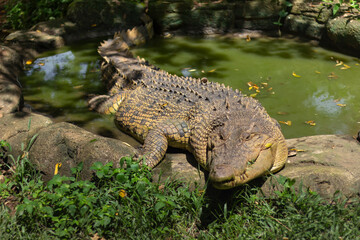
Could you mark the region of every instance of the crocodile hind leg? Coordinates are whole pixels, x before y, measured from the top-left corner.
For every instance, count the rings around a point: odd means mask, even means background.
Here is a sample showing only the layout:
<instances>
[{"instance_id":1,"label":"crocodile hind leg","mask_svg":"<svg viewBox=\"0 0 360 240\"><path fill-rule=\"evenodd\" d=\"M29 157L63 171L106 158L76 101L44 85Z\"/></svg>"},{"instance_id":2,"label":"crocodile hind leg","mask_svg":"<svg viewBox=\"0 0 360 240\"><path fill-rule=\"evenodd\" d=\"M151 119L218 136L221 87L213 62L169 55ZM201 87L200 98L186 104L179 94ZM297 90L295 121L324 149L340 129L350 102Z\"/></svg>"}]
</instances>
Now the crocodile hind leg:
<instances>
[{"instance_id":1,"label":"crocodile hind leg","mask_svg":"<svg viewBox=\"0 0 360 240\"><path fill-rule=\"evenodd\" d=\"M176 119L168 119L170 120L165 120L157 124L156 127L150 130L145 139L144 144L142 150L142 154L146 160L146 164L151 168L155 167L163 158L169 145L171 146L178 147L186 146L188 144L190 136L190 132L189 128L187 124L184 120Z\"/></svg>"},{"instance_id":2,"label":"crocodile hind leg","mask_svg":"<svg viewBox=\"0 0 360 240\"><path fill-rule=\"evenodd\" d=\"M120 92L120 93L110 96L106 95L102 95L96 96L90 99L88 103L90 109L103 114L113 114L115 113L126 96L125 92Z\"/></svg>"}]
</instances>

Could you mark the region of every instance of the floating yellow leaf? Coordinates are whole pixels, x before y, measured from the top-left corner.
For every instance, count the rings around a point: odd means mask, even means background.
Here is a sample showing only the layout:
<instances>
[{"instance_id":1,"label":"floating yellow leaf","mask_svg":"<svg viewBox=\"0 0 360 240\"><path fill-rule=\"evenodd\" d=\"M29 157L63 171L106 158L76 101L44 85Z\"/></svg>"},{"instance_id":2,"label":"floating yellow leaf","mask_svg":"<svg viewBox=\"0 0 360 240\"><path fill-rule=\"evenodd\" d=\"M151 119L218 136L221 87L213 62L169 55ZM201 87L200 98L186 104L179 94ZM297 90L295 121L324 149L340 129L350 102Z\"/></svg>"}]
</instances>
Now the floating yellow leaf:
<instances>
[{"instance_id":1,"label":"floating yellow leaf","mask_svg":"<svg viewBox=\"0 0 360 240\"><path fill-rule=\"evenodd\" d=\"M293 76L298 78L302 76L298 75L294 72L292 74Z\"/></svg>"},{"instance_id":2,"label":"floating yellow leaf","mask_svg":"<svg viewBox=\"0 0 360 240\"><path fill-rule=\"evenodd\" d=\"M355 63L356 66L360 66L360 64L359 63Z\"/></svg>"},{"instance_id":3,"label":"floating yellow leaf","mask_svg":"<svg viewBox=\"0 0 360 240\"><path fill-rule=\"evenodd\" d=\"M36 32L40 33L41 31L40 30L36 30Z\"/></svg>"},{"instance_id":4,"label":"floating yellow leaf","mask_svg":"<svg viewBox=\"0 0 360 240\"><path fill-rule=\"evenodd\" d=\"M316 125L315 121L311 120L307 121L305 123L311 126L315 126Z\"/></svg>"},{"instance_id":5,"label":"floating yellow leaf","mask_svg":"<svg viewBox=\"0 0 360 240\"><path fill-rule=\"evenodd\" d=\"M98 25L96 24L92 24L91 27L96 27Z\"/></svg>"},{"instance_id":6,"label":"floating yellow leaf","mask_svg":"<svg viewBox=\"0 0 360 240\"><path fill-rule=\"evenodd\" d=\"M268 83L264 82L262 83L261 83L264 87L268 87Z\"/></svg>"},{"instance_id":7,"label":"floating yellow leaf","mask_svg":"<svg viewBox=\"0 0 360 240\"><path fill-rule=\"evenodd\" d=\"M343 67L339 68L343 70L345 69L349 69L351 67L349 65L343 64Z\"/></svg>"},{"instance_id":8,"label":"floating yellow leaf","mask_svg":"<svg viewBox=\"0 0 360 240\"><path fill-rule=\"evenodd\" d=\"M211 73L216 71L216 69L215 69L213 69L207 72Z\"/></svg>"},{"instance_id":9,"label":"floating yellow leaf","mask_svg":"<svg viewBox=\"0 0 360 240\"><path fill-rule=\"evenodd\" d=\"M336 65L334 66L338 66L343 65L343 61L336 60Z\"/></svg>"},{"instance_id":10,"label":"floating yellow leaf","mask_svg":"<svg viewBox=\"0 0 360 240\"><path fill-rule=\"evenodd\" d=\"M292 122L290 121L280 121L278 122L289 126L293 125L292 124Z\"/></svg>"},{"instance_id":11,"label":"floating yellow leaf","mask_svg":"<svg viewBox=\"0 0 360 240\"><path fill-rule=\"evenodd\" d=\"M126 197L127 195L126 191L123 189L122 188L119 192L119 196L122 198Z\"/></svg>"},{"instance_id":12,"label":"floating yellow leaf","mask_svg":"<svg viewBox=\"0 0 360 240\"><path fill-rule=\"evenodd\" d=\"M282 115L287 115L289 113L287 112L277 112L277 114Z\"/></svg>"},{"instance_id":13,"label":"floating yellow leaf","mask_svg":"<svg viewBox=\"0 0 360 240\"><path fill-rule=\"evenodd\" d=\"M344 107L347 105L345 104L338 103L337 105L336 103L337 106Z\"/></svg>"},{"instance_id":14,"label":"floating yellow leaf","mask_svg":"<svg viewBox=\"0 0 360 240\"><path fill-rule=\"evenodd\" d=\"M38 65L43 66L46 64L42 62L41 62L39 63L38 64Z\"/></svg>"},{"instance_id":15,"label":"floating yellow leaf","mask_svg":"<svg viewBox=\"0 0 360 240\"><path fill-rule=\"evenodd\" d=\"M251 38L248 34L246 37L246 41L248 42L251 41Z\"/></svg>"},{"instance_id":16,"label":"floating yellow leaf","mask_svg":"<svg viewBox=\"0 0 360 240\"><path fill-rule=\"evenodd\" d=\"M255 98L256 97L258 93L252 93L254 94L250 94L250 98L251 97Z\"/></svg>"},{"instance_id":17,"label":"floating yellow leaf","mask_svg":"<svg viewBox=\"0 0 360 240\"><path fill-rule=\"evenodd\" d=\"M315 72L315 73L320 74L322 72L316 71Z\"/></svg>"},{"instance_id":18,"label":"floating yellow leaf","mask_svg":"<svg viewBox=\"0 0 360 240\"><path fill-rule=\"evenodd\" d=\"M62 164L63 163L57 163L55 166L54 176L55 175L57 175L60 168L61 168Z\"/></svg>"},{"instance_id":19,"label":"floating yellow leaf","mask_svg":"<svg viewBox=\"0 0 360 240\"><path fill-rule=\"evenodd\" d=\"M29 65L33 63L33 60L27 60L26 63L26 65Z\"/></svg>"},{"instance_id":20,"label":"floating yellow leaf","mask_svg":"<svg viewBox=\"0 0 360 240\"><path fill-rule=\"evenodd\" d=\"M196 69L190 69L187 71L192 72L196 71Z\"/></svg>"}]
</instances>

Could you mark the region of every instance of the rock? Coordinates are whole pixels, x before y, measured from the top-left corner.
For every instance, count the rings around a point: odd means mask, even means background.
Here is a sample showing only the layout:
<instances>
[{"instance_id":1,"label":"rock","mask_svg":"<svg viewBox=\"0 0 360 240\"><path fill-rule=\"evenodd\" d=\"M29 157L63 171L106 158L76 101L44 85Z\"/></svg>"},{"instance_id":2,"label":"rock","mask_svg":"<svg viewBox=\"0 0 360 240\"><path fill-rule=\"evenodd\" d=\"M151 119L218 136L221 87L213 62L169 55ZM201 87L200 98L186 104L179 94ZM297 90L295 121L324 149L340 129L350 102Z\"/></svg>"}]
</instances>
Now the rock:
<instances>
[{"instance_id":1,"label":"rock","mask_svg":"<svg viewBox=\"0 0 360 240\"><path fill-rule=\"evenodd\" d=\"M352 51L354 55L360 56L359 50L360 48L360 22L356 19L337 17L339 18L332 19L328 21L326 25L327 35L331 42L331 45L336 46L338 49Z\"/></svg>"},{"instance_id":2,"label":"rock","mask_svg":"<svg viewBox=\"0 0 360 240\"><path fill-rule=\"evenodd\" d=\"M37 23L37 24L30 28L30 31L38 31L43 32L50 35L58 36L62 36L65 34L66 30L66 26L73 26L76 24L67 21L64 19L53 19L55 20L51 20Z\"/></svg>"},{"instance_id":3,"label":"rock","mask_svg":"<svg viewBox=\"0 0 360 240\"><path fill-rule=\"evenodd\" d=\"M289 158L285 168L278 173L274 175L276 179L280 175L296 180L295 188L297 189L302 181L304 188L309 188L324 197L329 199L338 190L347 197L357 196L360 192L360 155L360 144L351 137L346 136L328 135L319 135L286 140L288 146L298 150L296 156ZM204 186L206 181L206 173L202 170L198 170L198 166L193 156L188 153L167 153L165 159L153 170L155 179L160 175L163 182L167 177L184 180L190 184L194 184L200 186ZM265 195L271 195L275 190L282 189L274 177L265 177L266 181L262 183L260 178L253 183L260 184Z\"/></svg>"},{"instance_id":4,"label":"rock","mask_svg":"<svg viewBox=\"0 0 360 240\"><path fill-rule=\"evenodd\" d=\"M15 157L22 155L21 145L27 146L30 139L41 129L53 124L53 121L49 118L42 115L31 113L18 112L18 113L9 114L0 119L0 130L1 128L0 136L0 140L4 140L8 142L11 146L13 151L10 153Z\"/></svg>"},{"instance_id":5,"label":"rock","mask_svg":"<svg viewBox=\"0 0 360 240\"><path fill-rule=\"evenodd\" d=\"M288 147L297 149L297 154L293 157L289 157L284 169L277 174L283 176L296 180L296 189L302 181L304 187L316 192L326 198L331 198L335 192L339 190L343 194L347 197L352 197L360 195L360 144L349 136L327 135L318 135L287 140ZM277 181L270 176L262 187L265 194L271 194L276 189L280 187Z\"/></svg>"},{"instance_id":6,"label":"rock","mask_svg":"<svg viewBox=\"0 0 360 240\"><path fill-rule=\"evenodd\" d=\"M84 0L75 0L69 5L67 13L67 18L77 24L78 27L84 29L89 29L94 28L98 26L107 27L107 28L115 26L121 28L131 28L142 24L140 18L145 9L140 5L135 4L129 1L114 1L94 0L90 1Z\"/></svg>"},{"instance_id":7,"label":"rock","mask_svg":"<svg viewBox=\"0 0 360 240\"><path fill-rule=\"evenodd\" d=\"M290 14L285 18L284 26L284 30L288 31L289 32L308 37L313 38L319 40L321 39L325 31L325 25L323 24L317 23L313 18L305 16Z\"/></svg>"},{"instance_id":8,"label":"rock","mask_svg":"<svg viewBox=\"0 0 360 240\"><path fill-rule=\"evenodd\" d=\"M38 31L16 31L16 32L9 34L5 39L6 42L14 44L15 43L19 44L23 48L30 48L34 49L38 52L43 52L41 51L48 50L58 48L64 46L64 41L62 37L58 36L50 35L46 33Z\"/></svg>"},{"instance_id":9,"label":"rock","mask_svg":"<svg viewBox=\"0 0 360 240\"><path fill-rule=\"evenodd\" d=\"M62 122L50 126L39 131L36 139L29 152L29 158L43 174L43 179L46 181L50 180L54 175L54 171L56 163L62 163L62 166L59 170L59 174L68 176L71 175L71 168L75 167L81 162L83 162L84 166L80 176L81 179L91 179L92 175L92 171L90 168L94 162L98 161L104 163L113 162L115 167L119 167L119 161L121 157L135 155L135 150L129 145L118 140L98 136L69 123Z\"/></svg>"},{"instance_id":10,"label":"rock","mask_svg":"<svg viewBox=\"0 0 360 240\"><path fill-rule=\"evenodd\" d=\"M328 6L324 5L322 1L315 2L312 0L293 0L292 3L292 7L290 13L293 14L298 15L302 15L308 17L310 17L315 21L319 23L326 23L332 16L333 15L331 6L329 4Z\"/></svg>"},{"instance_id":11,"label":"rock","mask_svg":"<svg viewBox=\"0 0 360 240\"><path fill-rule=\"evenodd\" d=\"M115 167L119 167L119 161L122 156L132 156L137 151L129 145L118 140L102 137L89 132L69 123L54 123L47 117L32 113L16 113L7 115L0 119L0 139L5 140L11 144L13 150L11 154L16 157L23 154L21 145L27 147L30 140L34 135L38 134L34 142L29 148L29 158L43 175L43 179L47 181L53 177L56 163L63 163L58 174L65 175L71 175L70 169L83 162L84 168L80 175L80 179L91 179L93 173L90 169L93 163L99 161L103 163L113 162ZM281 187L274 178L280 175L296 180L295 188L298 189L300 182L304 187L316 192L326 198L331 198L338 189L347 197L359 196L360 190L360 144L350 136L326 135L321 135L286 140L289 147L297 150L296 156L289 158L285 168L273 176L267 178L262 184L262 191L268 196ZM168 178L181 180L189 183L191 187L197 186L204 187L207 179L207 173L201 169L191 153L170 149L165 158L153 171L153 181L164 181Z\"/></svg>"},{"instance_id":12,"label":"rock","mask_svg":"<svg viewBox=\"0 0 360 240\"><path fill-rule=\"evenodd\" d=\"M22 64L22 60L19 54L14 50L8 47L4 46L0 46L0 118L6 114L13 112L20 109L22 103L21 92L21 88L20 84L17 79L18 74L22 70L21 68Z\"/></svg>"},{"instance_id":13,"label":"rock","mask_svg":"<svg viewBox=\"0 0 360 240\"><path fill-rule=\"evenodd\" d=\"M192 189L196 186L203 188L205 185L207 176L204 171L199 165L195 159L193 155L188 152L178 152L176 153L167 153L164 159L152 170L153 174L153 180L157 182L158 181L163 182L169 178L173 180L179 180L187 183Z\"/></svg>"}]
</instances>

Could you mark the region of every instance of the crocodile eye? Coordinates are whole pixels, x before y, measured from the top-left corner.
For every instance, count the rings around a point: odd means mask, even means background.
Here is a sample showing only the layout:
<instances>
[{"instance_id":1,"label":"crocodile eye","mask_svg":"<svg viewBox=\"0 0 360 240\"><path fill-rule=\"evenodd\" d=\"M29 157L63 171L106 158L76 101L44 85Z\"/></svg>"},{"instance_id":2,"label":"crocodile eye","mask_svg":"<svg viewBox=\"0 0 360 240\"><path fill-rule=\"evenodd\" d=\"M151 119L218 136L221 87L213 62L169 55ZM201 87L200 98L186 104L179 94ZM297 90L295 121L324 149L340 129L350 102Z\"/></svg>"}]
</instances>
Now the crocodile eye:
<instances>
[{"instance_id":1,"label":"crocodile eye","mask_svg":"<svg viewBox=\"0 0 360 240\"><path fill-rule=\"evenodd\" d=\"M241 134L241 138L246 141L250 140L253 136L254 135L248 132L244 132Z\"/></svg>"}]
</instances>

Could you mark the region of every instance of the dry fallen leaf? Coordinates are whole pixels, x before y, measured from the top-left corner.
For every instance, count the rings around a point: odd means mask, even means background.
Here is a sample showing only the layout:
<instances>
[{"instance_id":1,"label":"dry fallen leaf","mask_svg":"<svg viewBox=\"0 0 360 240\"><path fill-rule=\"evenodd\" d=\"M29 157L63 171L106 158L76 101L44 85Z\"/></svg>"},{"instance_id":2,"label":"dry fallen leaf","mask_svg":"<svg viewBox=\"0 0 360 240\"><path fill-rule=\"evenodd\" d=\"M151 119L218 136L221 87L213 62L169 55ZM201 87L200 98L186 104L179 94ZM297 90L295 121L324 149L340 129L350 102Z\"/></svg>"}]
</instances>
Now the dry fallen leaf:
<instances>
[{"instance_id":1,"label":"dry fallen leaf","mask_svg":"<svg viewBox=\"0 0 360 240\"><path fill-rule=\"evenodd\" d=\"M329 79L336 79L339 77L333 72L331 72L328 76Z\"/></svg>"},{"instance_id":2,"label":"dry fallen leaf","mask_svg":"<svg viewBox=\"0 0 360 240\"><path fill-rule=\"evenodd\" d=\"M213 69L207 72L211 73L216 71L216 69L215 69Z\"/></svg>"},{"instance_id":3,"label":"dry fallen leaf","mask_svg":"<svg viewBox=\"0 0 360 240\"><path fill-rule=\"evenodd\" d=\"M320 74L322 72L318 71L315 71L315 73Z\"/></svg>"},{"instance_id":4,"label":"dry fallen leaf","mask_svg":"<svg viewBox=\"0 0 360 240\"><path fill-rule=\"evenodd\" d=\"M57 163L55 166L54 176L55 175L57 175L60 168L61 168L62 164L63 163Z\"/></svg>"},{"instance_id":5,"label":"dry fallen leaf","mask_svg":"<svg viewBox=\"0 0 360 240\"><path fill-rule=\"evenodd\" d=\"M311 120L307 121L305 121L305 123L311 126L315 126L316 125L315 121Z\"/></svg>"},{"instance_id":6,"label":"dry fallen leaf","mask_svg":"<svg viewBox=\"0 0 360 240\"><path fill-rule=\"evenodd\" d=\"M29 65L33 63L33 60L27 60L26 63L26 65Z\"/></svg>"},{"instance_id":7,"label":"dry fallen leaf","mask_svg":"<svg viewBox=\"0 0 360 240\"><path fill-rule=\"evenodd\" d=\"M337 106L344 107L347 105L345 104L338 103L337 105L336 103Z\"/></svg>"},{"instance_id":8,"label":"dry fallen leaf","mask_svg":"<svg viewBox=\"0 0 360 240\"><path fill-rule=\"evenodd\" d=\"M282 115L287 115L289 113L287 112L277 112L277 114Z\"/></svg>"},{"instance_id":9,"label":"dry fallen leaf","mask_svg":"<svg viewBox=\"0 0 360 240\"><path fill-rule=\"evenodd\" d=\"M248 42L251 41L251 38L248 34L246 37L246 41Z\"/></svg>"}]
</instances>

